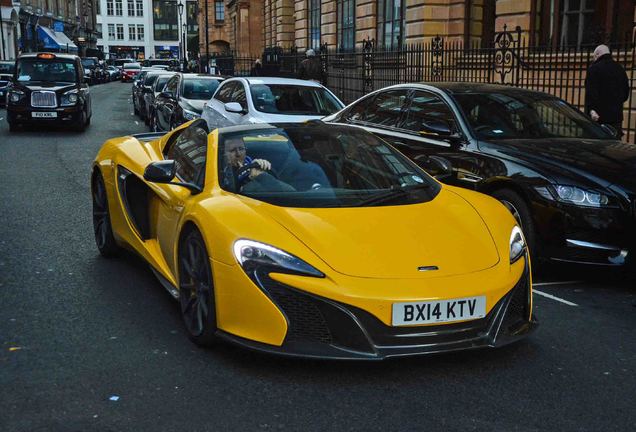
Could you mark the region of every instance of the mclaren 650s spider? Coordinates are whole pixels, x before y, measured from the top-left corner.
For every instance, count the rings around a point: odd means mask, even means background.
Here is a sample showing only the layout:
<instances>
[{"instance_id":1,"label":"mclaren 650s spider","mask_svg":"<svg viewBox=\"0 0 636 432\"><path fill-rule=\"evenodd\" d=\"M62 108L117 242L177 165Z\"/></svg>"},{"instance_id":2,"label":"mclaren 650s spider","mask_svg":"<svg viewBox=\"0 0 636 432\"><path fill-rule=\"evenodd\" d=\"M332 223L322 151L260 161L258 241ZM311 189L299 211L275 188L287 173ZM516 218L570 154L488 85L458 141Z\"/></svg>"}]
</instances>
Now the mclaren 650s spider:
<instances>
[{"instance_id":1,"label":"mclaren 650s spider","mask_svg":"<svg viewBox=\"0 0 636 432\"><path fill-rule=\"evenodd\" d=\"M210 345L222 339L260 351L296 356L341 359L376 359L506 345L527 336L538 325L532 311L532 286L529 256L522 231L509 211L495 199L469 190L443 185L381 139L357 127L319 123L233 126L209 131L204 120L191 121L166 134L144 134L106 140L95 159L91 178L95 240L102 256L114 257L123 247L134 251L147 262L163 286L178 300L187 334L198 345Z\"/></svg>"}]
</instances>

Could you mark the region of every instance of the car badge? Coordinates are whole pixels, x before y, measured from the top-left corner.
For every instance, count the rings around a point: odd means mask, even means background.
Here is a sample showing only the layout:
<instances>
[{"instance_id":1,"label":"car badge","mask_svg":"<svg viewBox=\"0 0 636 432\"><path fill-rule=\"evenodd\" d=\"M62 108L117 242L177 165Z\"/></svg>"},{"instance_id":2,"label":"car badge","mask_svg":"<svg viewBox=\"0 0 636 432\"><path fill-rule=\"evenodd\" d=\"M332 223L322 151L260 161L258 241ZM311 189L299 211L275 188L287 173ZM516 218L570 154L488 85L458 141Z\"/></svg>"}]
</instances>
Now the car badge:
<instances>
[{"instance_id":1,"label":"car badge","mask_svg":"<svg viewBox=\"0 0 636 432\"><path fill-rule=\"evenodd\" d=\"M420 266L416 269L420 272L433 271L440 269L436 266Z\"/></svg>"}]
</instances>

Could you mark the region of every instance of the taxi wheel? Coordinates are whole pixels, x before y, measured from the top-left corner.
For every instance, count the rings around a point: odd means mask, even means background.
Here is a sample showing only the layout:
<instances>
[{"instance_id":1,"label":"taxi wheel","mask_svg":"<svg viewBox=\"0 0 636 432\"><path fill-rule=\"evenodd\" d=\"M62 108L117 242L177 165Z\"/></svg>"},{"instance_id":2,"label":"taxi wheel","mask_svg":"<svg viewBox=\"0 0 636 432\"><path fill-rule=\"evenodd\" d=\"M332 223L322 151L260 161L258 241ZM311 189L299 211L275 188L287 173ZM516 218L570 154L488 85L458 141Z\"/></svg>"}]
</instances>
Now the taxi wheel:
<instances>
[{"instance_id":1,"label":"taxi wheel","mask_svg":"<svg viewBox=\"0 0 636 432\"><path fill-rule=\"evenodd\" d=\"M90 123L90 121L87 116L86 111L82 111L82 114L80 119L78 123L74 126L74 130L78 132L83 132Z\"/></svg>"},{"instance_id":2,"label":"taxi wheel","mask_svg":"<svg viewBox=\"0 0 636 432\"><path fill-rule=\"evenodd\" d=\"M202 346L209 346L214 344L216 340L216 317L213 281L209 258L204 241L199 231L194 228L190 228L187 233L183 236L179 246L179 297L182 317L189 337L195 344Z\"/></svg>"},{"instance_id":3,"label":"taxi wheel","mask_svg":"<svg viewBox=\"0 0 636 432\"><path fill-rule=\"evenodd\" d=\"M532 218L530 210L524 199L519 194L512 190L508 189L501 189L492 193L492 196L497 199L510 211L522 230L527 244L530 251L533 256L536 255L535 231L534 222Z\"/></svg>"},{"instance_id":4,"label":"taxi wheel","mask_svg":"<svg viewBox=\"0 0 636 432\"><path fill-rule=\"evenodd\" d=\"M107 195L103 179L100 172L96 171L92 180L93 223L95 239L97 247L101 255L108 258L118 255L120 248L117 244L114 238L109 212Z\"/></svg>"},{"instance_id":5,"label":"taxi wheel","mask_svg":"<svg viewBox=\"0 0 636 432\"><path fill-rule=\"evenodd\" d=\"M13 122L9 122L9 131L12 132L16 132L18 130L19 126L17 123Z\"/></svg>"}]
</instances>

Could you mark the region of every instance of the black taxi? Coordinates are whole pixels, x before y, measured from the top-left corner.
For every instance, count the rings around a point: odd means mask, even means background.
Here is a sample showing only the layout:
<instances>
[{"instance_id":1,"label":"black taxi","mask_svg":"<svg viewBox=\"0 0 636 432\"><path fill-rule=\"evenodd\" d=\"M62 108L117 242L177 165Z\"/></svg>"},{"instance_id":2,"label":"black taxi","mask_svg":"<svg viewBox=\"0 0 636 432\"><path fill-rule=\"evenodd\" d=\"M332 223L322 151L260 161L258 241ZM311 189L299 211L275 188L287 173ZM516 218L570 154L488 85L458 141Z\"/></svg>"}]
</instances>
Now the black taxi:
<instances>
[{"instance_id":1,"label":"black taxi","mask_svg":"<svg viewBox=\"0 0 636 432\"><path fill-rule=\"evenodd\" d=\"M90 123L92 113L89 87L84 78L83 68L80 58L74 55L51 53L30 53L20 55L16 61L15 71L7 92L7 120L11 131L22 125L38 123L43 124L54 124L71 128L78 131L83 131Z\"/></svg>"}]
</instances>

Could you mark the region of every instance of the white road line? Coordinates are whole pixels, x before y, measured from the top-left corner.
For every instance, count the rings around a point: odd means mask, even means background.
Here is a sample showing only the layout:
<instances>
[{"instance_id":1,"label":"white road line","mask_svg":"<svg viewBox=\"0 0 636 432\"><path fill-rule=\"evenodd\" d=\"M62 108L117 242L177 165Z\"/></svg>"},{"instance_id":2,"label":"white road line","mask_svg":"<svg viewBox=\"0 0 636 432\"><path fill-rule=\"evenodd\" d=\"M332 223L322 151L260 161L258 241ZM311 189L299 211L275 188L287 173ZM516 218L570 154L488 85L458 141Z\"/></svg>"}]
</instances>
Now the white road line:
<instances>
[{"instance_id":1,"label":"white road line","mask_svg":"<svg viewBox=\"0 0 636 432\"><path fill-rule=\"evenodd\" d=\"M137 121L134 122L136 123L134 124L139 125L139 122Z\"/></svg>"},{"instance_id":2,"label":"white road line","mask_svg":"<svg viewBox=\"0 0 636 432\"><path fill-rule=\"evenodd\" d=\"M561 285L565 285L579 283L583 281L558 281L556 282L549 282L533 283L533 286L542 286Z\"/></svg>"},{"instance_id":3,"label":"white road line","mask_svg":"<svg viewBox=\"0 0 636 432\"><path fill-rule=\"evenodd\" d=\"M576 304L568 301L552 295L543 292L535 289L533 289L533 293L540 295L545 297L565 304L571 306L579 306Z\"/></svg>"}]
</instances>

